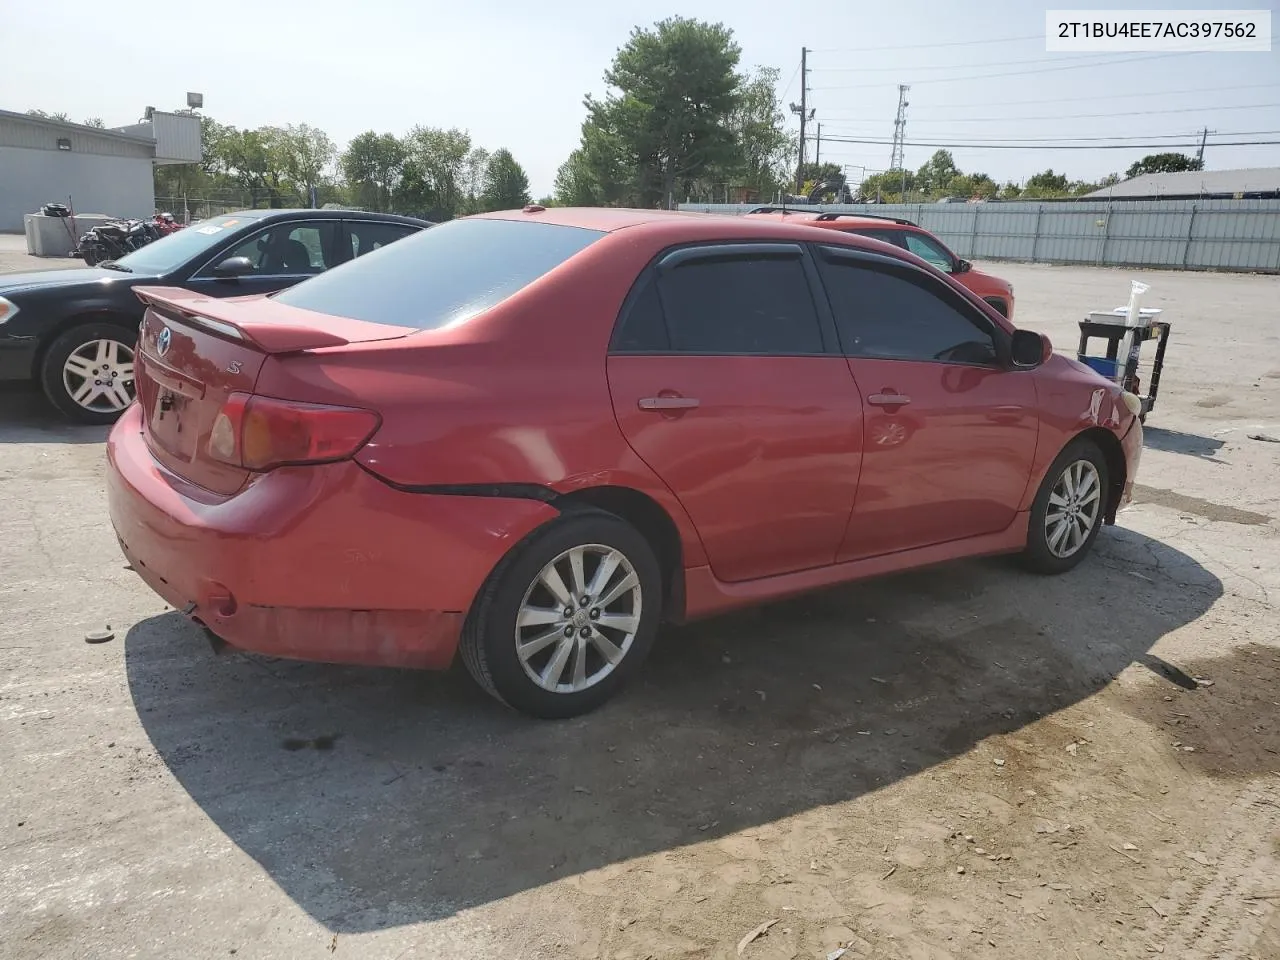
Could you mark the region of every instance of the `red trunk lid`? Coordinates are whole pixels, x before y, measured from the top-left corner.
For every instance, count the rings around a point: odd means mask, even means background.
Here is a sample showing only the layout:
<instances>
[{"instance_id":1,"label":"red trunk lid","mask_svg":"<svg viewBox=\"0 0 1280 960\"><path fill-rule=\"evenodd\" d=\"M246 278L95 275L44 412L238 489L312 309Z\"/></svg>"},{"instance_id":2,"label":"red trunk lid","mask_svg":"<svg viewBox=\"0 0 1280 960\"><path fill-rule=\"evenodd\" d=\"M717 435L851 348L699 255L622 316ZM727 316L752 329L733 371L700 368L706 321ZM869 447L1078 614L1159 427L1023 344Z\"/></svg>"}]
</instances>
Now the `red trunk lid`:
<instances>
[{"instance_id":1,"label":"red trunk lid","mask_svg":"<svg viewBox=\"0 0 1280 960\"><path fill-rule=\"evenodd\" d=\"M282 358L308 350L339 347L354 343L403 337L412 330L336 318L279 304L267 298L219 301L182 289L145 287L134 290L147 306L140 330L135 366L137 401L142 409L145 437L154 456L170 471L217 494L232 495L244 485L252 472L209 456L209 437L215 420L232 393L252 394L263 366L271 358Z\"/></svg>"}]
</instances>

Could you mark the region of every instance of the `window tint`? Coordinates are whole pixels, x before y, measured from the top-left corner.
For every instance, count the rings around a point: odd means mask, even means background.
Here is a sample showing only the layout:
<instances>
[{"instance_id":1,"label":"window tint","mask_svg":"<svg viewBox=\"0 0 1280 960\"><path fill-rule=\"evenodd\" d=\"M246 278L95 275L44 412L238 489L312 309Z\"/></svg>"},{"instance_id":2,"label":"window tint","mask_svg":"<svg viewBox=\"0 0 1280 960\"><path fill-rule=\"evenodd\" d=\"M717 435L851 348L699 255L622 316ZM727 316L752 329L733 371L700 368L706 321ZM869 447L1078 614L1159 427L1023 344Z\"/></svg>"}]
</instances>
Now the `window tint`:
<instances>
[{"instance_id":1,"label":"window tint","mask_svg":"<svg viewBox=\"0 0 1280 960\"><path fill-rule=\"evenodd\" d=\"M802 261L796 257L760 257L693 261L660 273L659 286L672 350L689 353L790 355L823 353L823 346L818 319Z\"/></svg>"},{"instance_id":2,"label":"window tint","mask_svg":"<svg viewBox=\"0 0 1280 960\"><path fill-rule=\"evenodd\" d=\"M346 225L350 248L350 257L354 259L405 237L417 231L413 228L405 225L372 221L347 221Z\"/></svg>"},{"instance_id":3,"label":"window tint","mask_svg":"<svg viewBox=\"0 0 1280 960\"><path fill-rule=\"evenodd\" d=\"M233 257L247 257L254 266L253 274L264 276L317 274L329 268L328 256L332 246L333 222L315 222L311 223L281 223L253 235L219 257L219 261Z\"/></svg>"},{"instance_id":4,"label":"window tint","mask_svg":"<svg viewBox=\"0 0 1280 960\"><path fill-rule=\"evenodd\" d=\"M464 219L438 225L359 257L338 270L315 277L275 296L279 302L326 314L420 329L434 329L458 324L497 305L604 236L603 232L553 224L489 219Z\"/></svg>"},{"instance_id":5,"label":"window tint","mask_svg":"<svg viewBox=\"0 0 1280 960\"><path fill-rule=\"evenodd\" d=\"M997 356L992 335L984 322L946 294L937 283L913 271L844 261L823 263L823 273L844 351L851 356L980 364L994 364Z\"/></svg>"},{"instance_id":6,"label":"window tint","mask_svg":"<svg viewBox=\"0 0 1280 960\"><path fill-rule=\"evenodd\" d=\"M906 231L905 236L906 247L909 251L925 260L944 272L952 272L954 265L953 260L937 242L924 235Z\"/></svg>"},{"instance_id":7,"label":"window tint","mask_svg":"<svg viewBox=\"0 0 1280 960\"><path fill-rule=\"evenodd\" d=\"M876 229L861 229L854 231L848 231L857 235L875 239L892 244L901 248L904 246L902 231L896 231Z\"/></svg>"},{"instance_id":8,"label":"window tint","mask_svg":"<svg viewBox=\"0 0 1280 960\"><path fill-rule=\"evenodd\" d=\"M642 281L643 286L624 308L621 325L611 348L618 352L642 353L665 352L671 350L656 281L648 277Z\"/></svg>"}]
</instances>

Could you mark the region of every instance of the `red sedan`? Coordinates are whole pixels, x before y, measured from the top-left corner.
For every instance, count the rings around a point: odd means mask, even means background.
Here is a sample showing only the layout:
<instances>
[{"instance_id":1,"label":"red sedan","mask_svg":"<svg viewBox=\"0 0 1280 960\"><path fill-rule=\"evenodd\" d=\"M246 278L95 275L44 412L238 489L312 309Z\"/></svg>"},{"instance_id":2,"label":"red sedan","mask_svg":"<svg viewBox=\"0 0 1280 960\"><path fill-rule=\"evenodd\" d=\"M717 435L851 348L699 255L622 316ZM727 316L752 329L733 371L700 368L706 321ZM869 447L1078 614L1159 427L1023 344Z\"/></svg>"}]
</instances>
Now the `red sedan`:
<instances>
[{"instance_id":1,"label":"red sedan","mask_svg":"<svg viewBox=\"0 0 1280 960\"><path fill-rule=\"evenodd\" d=\"M1059 573L1078 564L1130 494L1142 444L1136 399L1002 317L979 298L907 251L873 240L770 220L604 209L530 208L441 224L270 297L218 301L185 290L145 288L135 402L108 440L110 514L127 559L152 589L229 645L266 654L332 662L445 668L459 649L472 674L493 695L529 714L563 718L598 706L641 666L662 620L681 621L851 580L979 554L1021 552L1036 571Z\"/></svg>"}]
</instances>

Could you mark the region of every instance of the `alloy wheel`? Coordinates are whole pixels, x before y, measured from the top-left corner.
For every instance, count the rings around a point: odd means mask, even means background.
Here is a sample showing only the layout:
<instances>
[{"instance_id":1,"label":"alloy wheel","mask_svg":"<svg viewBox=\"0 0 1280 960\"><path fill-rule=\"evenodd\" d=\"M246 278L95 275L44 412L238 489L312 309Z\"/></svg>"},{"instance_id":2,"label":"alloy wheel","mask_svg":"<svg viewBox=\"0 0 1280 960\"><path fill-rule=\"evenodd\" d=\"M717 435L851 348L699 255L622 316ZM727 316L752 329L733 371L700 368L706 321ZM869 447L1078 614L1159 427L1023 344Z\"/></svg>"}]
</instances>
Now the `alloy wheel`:
<instances>
[{"instance_id":1,"label":"alloy wheel","mask_svg":"<svg viewBox=\"0 0 1280 960\"><path fill-rule=\"evenodd\" d=\"M1096 466L1088 460L1080 459L1068 464L1051 490L1044 520L1046 544L1053 556L1065 559L1074 555L1086 542L1100 515L1102 502L1100 477Z\"/></svg>"},{"instance_id":2,"label":"alloy wheel","mask_svg":"<svg viewBox=\"0 0 1280 960\"><path fill-rule=\"evenodd\" d=\"M523 596L517 615L514 640L519 661L529 678L542 689L555 693L576 693L598 684L622 662L635 640L643 610L641 582L633 565L621 551L607 545L589 544L567 549L544 566Z\"/></svg>"},{"instance_id":3,"label":"alloy wheel","mask_svg":"<svg viewBox=\"0 0 1280 960\"><path fill-rule=\"evenodd\" d=\"M80 407L96 413L110 413L122 411L134 399L134 352L129 346L116 340L98 339L83 344L71 353L63 365L62 378L67 395Z\"/></svg>"}]
</instances>

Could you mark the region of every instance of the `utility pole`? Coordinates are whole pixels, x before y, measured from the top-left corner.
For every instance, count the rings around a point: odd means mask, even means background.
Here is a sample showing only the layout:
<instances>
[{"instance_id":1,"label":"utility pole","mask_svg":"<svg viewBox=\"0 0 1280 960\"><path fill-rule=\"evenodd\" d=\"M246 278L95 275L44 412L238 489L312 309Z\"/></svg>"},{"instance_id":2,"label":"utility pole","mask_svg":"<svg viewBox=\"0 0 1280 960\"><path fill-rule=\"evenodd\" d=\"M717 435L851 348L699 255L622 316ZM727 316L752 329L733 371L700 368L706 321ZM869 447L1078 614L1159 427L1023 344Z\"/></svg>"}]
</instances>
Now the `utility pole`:
<instances>
[{"instance_id":1,"label":"utility pole","mask_svg":"<svg viewBox=\"0 0 1280 960\"><path fill-rule=\"evenodd\" d=\"M805 159L806 121L812 118L813 111L809 110L807 103L807 48L802 47L800 68L801 90L800 104L791 103L790 108L793 114L799 114L800 120L798 158L798 162L796 178L796 191L802 190Z\"/></svg>"},{"instance_id":2,"label":"utility pole","mask_svg":"<svg viewBox=\"0 0 1280 960\"><path fill-rule=\"evenodd\" d=\"M821 164L820 156L822 137L822 126L821 122L817 122L817 133L815 151L815 166L820 166Z\"/></svg>"},{"instance_id":3,"label":"utility pole","mask_svg":"<svg viewBox=\"0 0 1280 960\"><path fill-rule=\"evenodd\" d=\"M902 201L905 202L905 184L906 174L904 164L905 132L906 126L906 109L909 104L906 98L906 94L909 89L909 85L899 84L899 100L894 125L894 132L891 153L890 170L900 170L902 174Z\"/></svg>"},{"instance_id":4,"label":"utility pole","mask_svg":"<svg viewBox=\"0 0 1280 960\"><path fill-rule=\"evenodd\" d=\"M1202 133L1202 137L1197 156L1197 162L1200 169L1203 169L1203 160L1207 137L1211 131L1210 132L1206 126ZM1211 132L1215 133L1218 131L1213 131Z\"/></svg>"}]
</instances>

